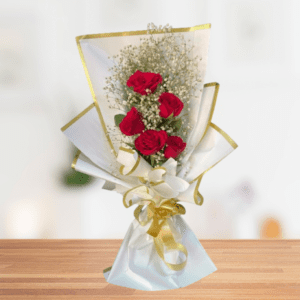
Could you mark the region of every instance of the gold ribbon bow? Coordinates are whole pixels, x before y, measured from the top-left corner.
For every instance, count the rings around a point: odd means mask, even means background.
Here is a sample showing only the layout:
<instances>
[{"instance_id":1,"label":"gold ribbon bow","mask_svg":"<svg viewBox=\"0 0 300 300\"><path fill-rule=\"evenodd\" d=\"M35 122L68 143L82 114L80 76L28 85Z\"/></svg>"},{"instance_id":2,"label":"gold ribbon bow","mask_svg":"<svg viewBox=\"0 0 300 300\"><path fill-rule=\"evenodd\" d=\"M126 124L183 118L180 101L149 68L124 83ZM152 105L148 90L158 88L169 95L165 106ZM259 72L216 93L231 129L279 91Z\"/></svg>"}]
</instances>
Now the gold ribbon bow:
<instances>
[{"instance_id":1,"label":"gold ribbon bow","mask_svg":"<svg viewBox=\"0 0 300 300\"><path fill-rule=\"evenodd\" d=\"M117 161L121 164L120 169L120 174L127 177L128 176L138 178L142 185L134 187L126 192L128 198L124 201L128 204L130 200L130 194L133 194L133 189L135 193L145 193L141 188L142 186L150 188L150 193L152 197L145 197L138 195L143 199L152 199L155 193L163 199L168 199L175 198L180 201L190 202L194 201L197 205L202 205L203 201L203 197L198 190L201 179L204 173L195 180L188 182L179 176L178 177L176 172L177 168L177 162L172 158L170 158L161 166L153 168L135 151L131 149L120 147L118 154ZM150 194L147 190L146 194ZM140 188L139 192L137 188Z\"/></svg>"},{"instance_id":2,"label":"gold ribbon bow","mask_svg":"<svg viewBox=\"0 0 300 300\"><path fill-rule=\"evenodd\" d=\"M146 233L154 237L154 243L157 253L168 267L173 270L178 271L182 270L185 266L187 262L188 253L186 247L180 243L178 243L175 241L173 233L170 228L167 219L173 216L181 214L185 214L185 209L182 205L178 204L176 200L172 199L167 199L161 206L157 207L153 201L145 200L145 204L141 205L138 205L134 212L135 219L143 226L147 225L152 219L151 225ZM167 251L176 250L183 253L185 256L185 260L179 264L175 264L167 262L165 258L165 246ZM147 220L140 220L141 214L145 205L147 208Z\"/></svg>"},{"instance_id":3,"label":"gold ribbon bow","mask_svg":"<svg viewBox=\"0 0 300 300\"><path fill-rule=\"evenodd\" d=\"M141 181L142 185L138 185L126 191L123 196L123 203L126 208L138 203L138 207L134 210L134 216L141 226L145 226L152 221L147 233L153 237L156 250L158 254L164 262L170 269L178 271L183 269L187 262L188 252L184 245L176 242L174 236L167 219L176 215L185 214L185 208L176 202L188 198L193 195L195 199L199 200L198 183L191 185L180 177L176 176L176 171L177 163L174 159L170 159L162 166L153 168L142 158L136 152L131 149L120 147L117 159L121 165L120 170L121 175L137 177ZM181 252L185 255L185 260L178 264L173 264L166 261L165 256L165 251L175 250Z\"/></svg>"}]
</instances>

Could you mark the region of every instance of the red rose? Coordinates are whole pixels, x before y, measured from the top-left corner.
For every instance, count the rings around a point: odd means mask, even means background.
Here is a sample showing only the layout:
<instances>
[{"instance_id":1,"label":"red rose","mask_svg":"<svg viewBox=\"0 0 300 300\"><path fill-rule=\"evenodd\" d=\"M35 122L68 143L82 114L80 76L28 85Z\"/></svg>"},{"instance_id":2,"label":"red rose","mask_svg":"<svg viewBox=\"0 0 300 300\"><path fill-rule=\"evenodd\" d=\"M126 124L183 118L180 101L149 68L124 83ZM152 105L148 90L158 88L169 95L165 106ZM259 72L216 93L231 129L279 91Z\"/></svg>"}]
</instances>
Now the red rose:
<instances>
[{"instance_id":1,"label":"red rose","mask_svg":"<svg viewBox=\"0 0 300 300\"><path fill-rule=\"evenodd\" d=\"M153 130L148 130L144 132L135 140L135 145L136 149L140 151L143 155L151 155L159 151L163 148L168 137L166 132L163 130L159 131Z\"/></svg>"},{"instance_id":2,"label":"red rose","mask_svg":"<svg viewBox=\"0 0 300 300\"><path fill-rule=\"evenodd\" d=\"M132 107L131 109L123 119L119 125L119 127L122 133L128 136L131 136L142 132L145 128L143 121L142 122L143 118L140 112L139 113L135 107Z\"/></svg>"},{"instance_id":3,"label":"red rose","mask_svg":"<svg viewBox=\"0 0 300 300\"><path fill-rule=\"evenodd\" d=\"M159 74L146 72L142 72L138 70L132 75L131 75L127 82L127 86L129 87L133 87L135 92L136 92L142 95L146 95L147 94L146 89L148 89L153 93L156 89L158 85L158 84L162 83L162 76Z\"/></svg>"},{"instance_id":4,"label":"red rose","mask_svg":"<svg viewBox=\"0 0 300 300\"><path fill-rule=\"evenodd\" d=\"M177 97L174 94L165 92L161 94L158 100L161 104L159 107L160 111L160 116L164 118L167 118L173 113L174 116L178 116L182 110L184 106L183 102Z\"/></svg>"},{"instance_id":5,"label":"red rose","mask_svg":"<svg viewBox=\"0 0 300 300\"><path fill-rule=\"evenodd\" d=\"M171 157L174 158L176 158L186 147L186 143L184 143L181 137L175 136L169 136L166 142L167 146L164 152L164 155L167 159Z\"/></svg>"}]
</instances>

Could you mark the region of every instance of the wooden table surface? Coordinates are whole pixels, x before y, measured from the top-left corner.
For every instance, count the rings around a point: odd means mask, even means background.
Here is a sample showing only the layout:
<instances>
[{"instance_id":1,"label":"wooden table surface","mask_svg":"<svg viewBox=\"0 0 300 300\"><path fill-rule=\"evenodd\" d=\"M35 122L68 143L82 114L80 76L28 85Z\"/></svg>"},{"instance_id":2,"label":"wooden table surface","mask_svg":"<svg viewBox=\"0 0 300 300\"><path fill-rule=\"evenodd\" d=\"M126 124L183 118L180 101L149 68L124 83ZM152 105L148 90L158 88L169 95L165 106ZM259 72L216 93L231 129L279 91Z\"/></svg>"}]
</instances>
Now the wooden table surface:
<instances>
[{"instance_id":1,"label":"wooden table surface","mask_svg":"<svg viewBox=\"0 0 300 300\"><path fill-rule=\"evenodd\" d=\"M20 300L33 299L124 299L142 300L147 299L276 299L300 299L300 240L200 240L203 246L218 269L217 271L197 282L187 287L174 290L154 292L146 292L117 286L107 283L104 278L102 270L111 266L121 244L121 240L0 240L0 299L16 299Z\"/></svg>"}]
</instances>

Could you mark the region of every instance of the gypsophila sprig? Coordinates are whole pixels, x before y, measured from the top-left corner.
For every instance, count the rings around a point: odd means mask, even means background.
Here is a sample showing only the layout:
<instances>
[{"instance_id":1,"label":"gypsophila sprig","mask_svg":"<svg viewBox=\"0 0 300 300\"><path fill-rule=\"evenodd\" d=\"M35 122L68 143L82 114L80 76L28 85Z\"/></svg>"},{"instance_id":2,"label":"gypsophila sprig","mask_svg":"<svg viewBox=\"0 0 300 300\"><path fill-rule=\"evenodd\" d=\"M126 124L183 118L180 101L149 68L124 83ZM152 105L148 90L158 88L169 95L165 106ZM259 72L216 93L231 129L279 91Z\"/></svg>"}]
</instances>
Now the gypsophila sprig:
<instances>
[{"instance_id":1,"label":"gypsophila sprig","mask_svg":"<svg viewBox=\"0 0 300 300\"><path fill-rule=\"evenodd\" d=\"M198 72L198 57L192 57L193 47L190 42L185 40L182 34L173 32L169 25L156 27L152 22L148 27L146 36L140 38L140 46L129 45L120 50L118 55L112 56L115 63L110 70L112 75L106 78L106 96L111 109L123 110L126 115L121 114L115 115L116 127L121 130L120 142L136 150L154 167L163 164L170 156L180 162L180 154L184 152L187 132L190 126L188 117L190 109L189 105L199 90L201 79Z\"/></svg>"}]
</instances>

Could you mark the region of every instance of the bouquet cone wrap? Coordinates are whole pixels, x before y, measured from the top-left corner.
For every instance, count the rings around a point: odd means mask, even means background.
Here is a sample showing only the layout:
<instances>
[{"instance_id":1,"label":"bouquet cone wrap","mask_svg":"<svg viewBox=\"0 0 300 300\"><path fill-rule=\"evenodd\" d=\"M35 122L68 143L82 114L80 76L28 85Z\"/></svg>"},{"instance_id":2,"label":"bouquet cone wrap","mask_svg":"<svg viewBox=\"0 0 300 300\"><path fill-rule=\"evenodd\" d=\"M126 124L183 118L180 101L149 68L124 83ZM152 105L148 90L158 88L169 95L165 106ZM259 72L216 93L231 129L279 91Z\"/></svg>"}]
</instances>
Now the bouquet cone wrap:
<instances>
[{"instance_id":1,"label":"bouquet cone wrap","mask_svg":"<svg viewBox=\"0 0 300 300\"><path fill-rule=\"evenodd\" d=\"M137 31L106 34L100 34L81 36L77 38L78 47L93 99L93 103L61 129L64 133L79 150L71 166L79 171L101 179L103 188L120 193L125 207L136 205L133 221L130 225L113 265L104 270L104 276L109 283L130 288L153 291L180 288L199 280L217 270L215 266L196 237L181 216L185 213L184 202L202 205L203 197L199 191L201 179L206 172L213 167L237 147L236 143L223 131L211 121L216 103L219 87L218 83L201 84L199 92L189 103L188 121L190 125L185 139L186 147L180 163L174 158L170 157L158 166L154 167L137 151L113 139L109 129L115 126L114 116L125 111L119 105L120 111L112 110L105 96L105 78L109 77L113 61L110 57L115 57L126 45L139 46L141 37L147 36L147 31ZM198 55L201 59L198 72L203 79L206 71L210 29L210 24L187 28L171 29L174 35L180 34L185 40L189 40L194 46L191 57ZM154 36L158 39L162 33L157 32Z\"/></svg>"}]
</instances>

